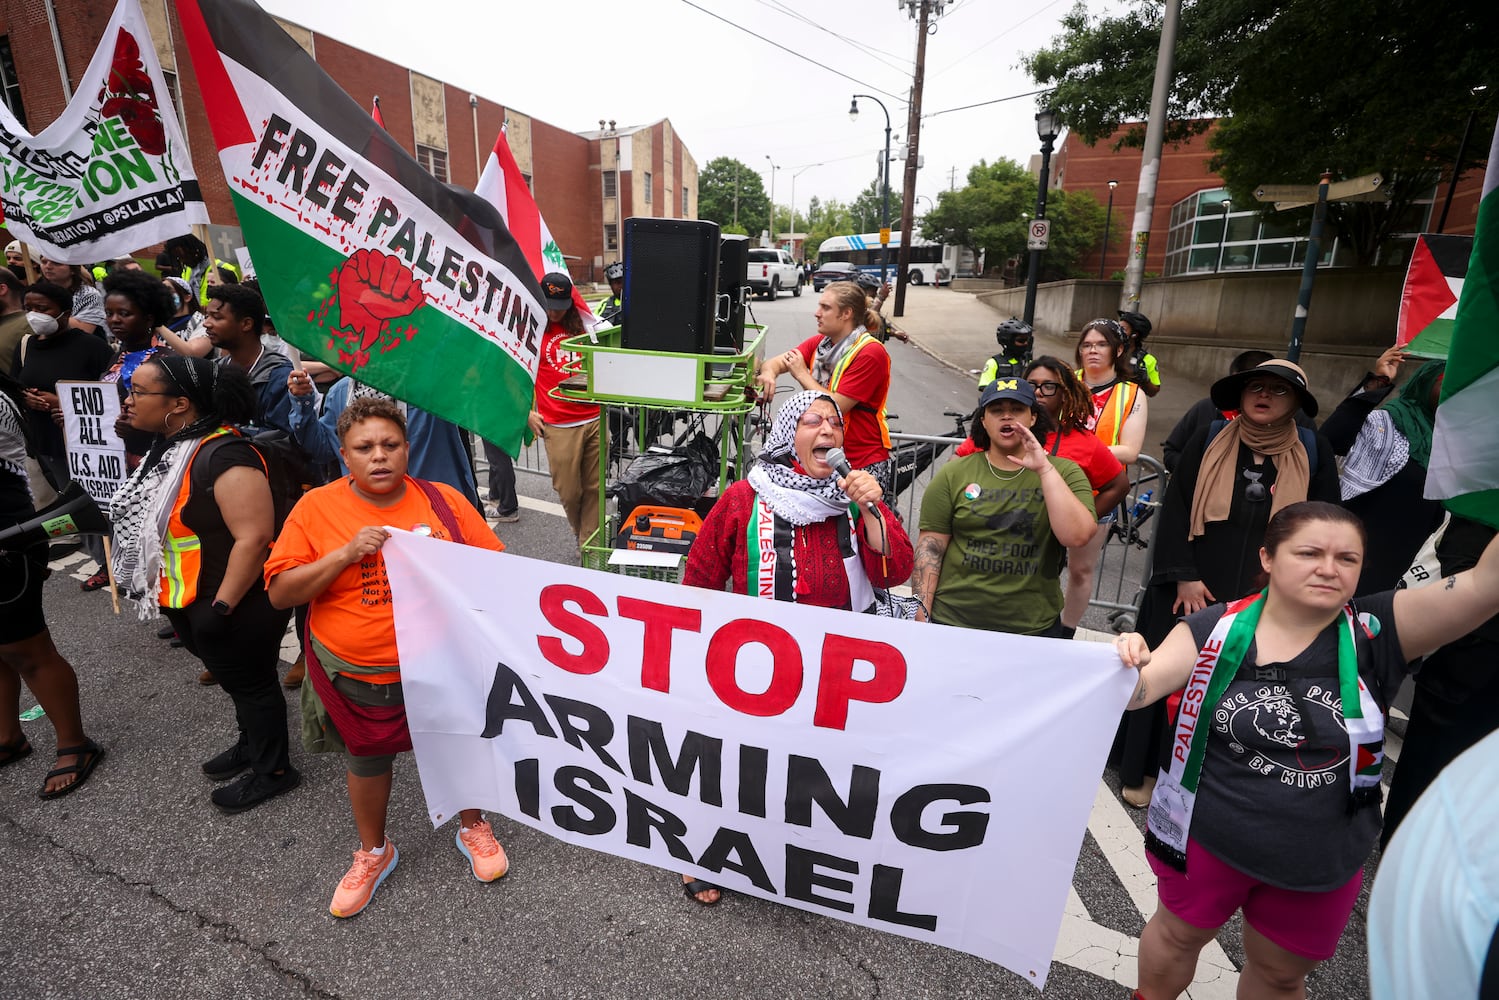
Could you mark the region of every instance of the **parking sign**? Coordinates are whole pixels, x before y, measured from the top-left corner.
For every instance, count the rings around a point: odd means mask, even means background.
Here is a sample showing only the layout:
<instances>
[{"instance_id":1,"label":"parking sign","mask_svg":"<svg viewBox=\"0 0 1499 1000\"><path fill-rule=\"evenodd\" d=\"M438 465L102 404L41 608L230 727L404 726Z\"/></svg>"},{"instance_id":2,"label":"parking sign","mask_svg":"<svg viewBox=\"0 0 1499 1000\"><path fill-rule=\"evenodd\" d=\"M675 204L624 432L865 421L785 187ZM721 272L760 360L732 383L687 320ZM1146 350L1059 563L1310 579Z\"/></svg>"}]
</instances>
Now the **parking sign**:
<instances>
[{"instance_id":1,"label":"parking sign","mask_svg":"<svg viewBox=\"0 0 1499 1000\"><path fill-rule=\"evenodd\" d=\"M1037 219L1030 221L1028 227L1027 250L1044 250L1049 248L1049 239L1050 221L1046 219Z\"/></svg>"}]
</instances>

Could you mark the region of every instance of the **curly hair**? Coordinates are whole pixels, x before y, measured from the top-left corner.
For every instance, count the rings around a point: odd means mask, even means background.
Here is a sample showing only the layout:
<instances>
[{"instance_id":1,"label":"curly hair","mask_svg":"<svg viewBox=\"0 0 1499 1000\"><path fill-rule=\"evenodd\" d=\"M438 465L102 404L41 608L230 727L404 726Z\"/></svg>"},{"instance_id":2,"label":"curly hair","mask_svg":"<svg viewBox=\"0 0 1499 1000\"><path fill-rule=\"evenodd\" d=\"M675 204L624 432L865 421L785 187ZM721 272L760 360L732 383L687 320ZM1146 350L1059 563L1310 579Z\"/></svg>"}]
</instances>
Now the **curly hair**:
<instances>
[{"instance_id":1,"label":"curly hair","mask_svg":"<svg viewBox=\"0 0 1499 1000\"><path fill-rule=\"evenodd\" d=\"M407 435L406 419L400 408L391 400L377 398L364 397L351 400L339 416L336 425L336 435L341 444L354 426L370 419L383 419L395 424L399 429L403 438Z\"/></svg>"},{"instance_id":2,"label":"curly hair","mask_svg":"<svg viewBox=\"0 0 1499 1000\"><path fill-rule=\"evenodd\" d=\"M1045 369L1054 373L1061 387L1059 391L1060 403L1055 419L1064 433L1086 428L1088 420L1092 413L1091 395L1070 366L1054 356L1046 355L1038 358L1029 363L1024 370L1024 375L1028 380L1032 373L1040 369Z\"/></svg>"},{"instance_id":3,"label":"curly hair","mask_svg":"<svg viewBox=\"0 0 1499 1000\"><path fill-rule=\"evenodd\" d=\"M118 295L128 300L149 320L151 327L168 324L175 315L171 291L163 281L141 271L126 270L111 273L103 280L103 292L106 297Z\"/></svg>"}]
</instances>

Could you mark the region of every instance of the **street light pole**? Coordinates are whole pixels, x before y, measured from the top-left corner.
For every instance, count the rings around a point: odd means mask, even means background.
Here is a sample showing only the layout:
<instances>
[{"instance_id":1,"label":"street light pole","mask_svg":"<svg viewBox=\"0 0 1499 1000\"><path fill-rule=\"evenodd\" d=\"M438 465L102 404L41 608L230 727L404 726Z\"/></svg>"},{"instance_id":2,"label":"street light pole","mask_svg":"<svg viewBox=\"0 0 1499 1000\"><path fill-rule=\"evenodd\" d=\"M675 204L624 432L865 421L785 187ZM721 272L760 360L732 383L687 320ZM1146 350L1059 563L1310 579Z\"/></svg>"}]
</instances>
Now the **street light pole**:
<instances>
[{"instance_id":1,"label":"street light pole","mask_svg":"<svg viewBox=\"0 0 1499 1000\"><path fill-rule=\"evenodd\" d=\"M774 224L774 193L775 173L780 169L767 153L765 157L771 164L771 173L770 206L767 232L770 246L776 246Z\"/></svg>"},{"instance_id":2,"label":"street light pole","mask_svg":"<svg viewBox=\"0 0 1499 1000\"><path fill-rule=\"evenodd\" d=\"M890 228L890 190L889 177L891 126L888 110L880 99L866 94L856 94L852 97L849 115L851 121L856 120L859 113L857 100L861 97L874 101L884 113L886 122L885 131L885 144L883 164L883 210L882 237ZM890 257L890 246L888 241L883 241L883 249L882 280L888 280L891 262Z\"/></svg>"},{"instance_id":3,"label":"street light pole","mask_svg":"<svg viewBox=\"0 0 1499 1000\"><path fill-rule=\"evenodd\" d=\"M1037 131L1042 143L1041 149L1042 155L1035 219L1044 219L1049 181L1049 163L1054 141L1059 130L1059 117L1054 110L1046 109L1036 114ZM1028 264L1027 287L1022 321L1033 327L1041 256L1042 250L1031 250Z\"/></svg>"},{"instance_id":4,"label":"street light pole","mask_svg":"<svg viewBox=\"0 0 1499 1000\"><path fill-rule=\"evenodd\" d=\"M806 164L798 169L794 169L792 173L791 204L791 222L792 240L796 239L794 235L797 229L796 222L796 208L795 183L800 174L810 169L824 165L823 163Z\"/></svg>"},{"instance_id":5,"label":"street light pole","mask_svg":"<svg viewBox=\"0 0 1499 1000\"><path fill-rule=\"evenodd\" d=\"M1232 202L1231 198L1225 197L1222 202L1223 208L1223 215L1215 272L1221 271L1222 267L1224 246Z\"/></svg>"},{"instance_id":6,"label":"street light pole","mask_svg":"<svg viewBox=\"0 0 1499 1000\"><path fill-rule=\"evenodd\" d=\"M1119 184L1118 180L1109 180L1108 184L1109 192L1106 214L1106 221L1099 270L1099 279L1103 279L1105 275L1107 250L1112 216L1112 208L1115 190Z\"/></svg>"}]
</instances>

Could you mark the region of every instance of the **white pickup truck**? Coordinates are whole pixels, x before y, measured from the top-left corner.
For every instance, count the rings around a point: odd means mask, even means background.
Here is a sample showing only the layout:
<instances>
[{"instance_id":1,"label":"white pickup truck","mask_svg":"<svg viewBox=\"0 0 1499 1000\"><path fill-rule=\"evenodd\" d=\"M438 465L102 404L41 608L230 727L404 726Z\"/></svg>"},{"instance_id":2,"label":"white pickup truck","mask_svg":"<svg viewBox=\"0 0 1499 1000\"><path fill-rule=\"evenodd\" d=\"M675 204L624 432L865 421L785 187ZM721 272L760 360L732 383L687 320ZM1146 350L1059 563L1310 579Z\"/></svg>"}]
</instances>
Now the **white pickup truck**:
<instances>
[{"instance_id":1,"label":"white pickup truck","mask_svg":"<svg viewBox=\"0 0 1499 1000\"><path fill-rule=\"evenodd\" d=\"M781 288L790 288L794 297L801 296L802 272L787 250L770 248L753 248L748 251L748 265L746 282L756 294L772 299L776 299Z\"/></svg>"}]
</instances>

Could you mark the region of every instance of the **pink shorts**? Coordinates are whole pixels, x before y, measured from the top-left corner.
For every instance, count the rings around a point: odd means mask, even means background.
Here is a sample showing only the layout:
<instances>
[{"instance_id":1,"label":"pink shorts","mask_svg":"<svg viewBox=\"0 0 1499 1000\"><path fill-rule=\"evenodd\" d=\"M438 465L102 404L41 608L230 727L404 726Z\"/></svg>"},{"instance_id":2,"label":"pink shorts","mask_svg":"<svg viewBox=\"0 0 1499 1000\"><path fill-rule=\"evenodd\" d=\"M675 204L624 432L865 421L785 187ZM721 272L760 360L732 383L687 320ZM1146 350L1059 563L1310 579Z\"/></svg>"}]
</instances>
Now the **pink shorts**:
<instances>
[{"instance_id":1,"label":"pink shorts","mask_svg":"<svg viewBox=\"0 0 1499 1000\"><path fill-rule=\"evenodd\" d=\"M1147 858L1158 879L1159 901L1174 915L1197 928L1208 929L1221 927L1240 908L1247 923L1273 943L1299 957L1318 962L1332 957L1360 893L1363 873L1362 869L1340 888L1317 892L1297 891L1272 886L1233 868L1189 837L1185 875L1147 852Z\"/></svg>"}]
</instances>

